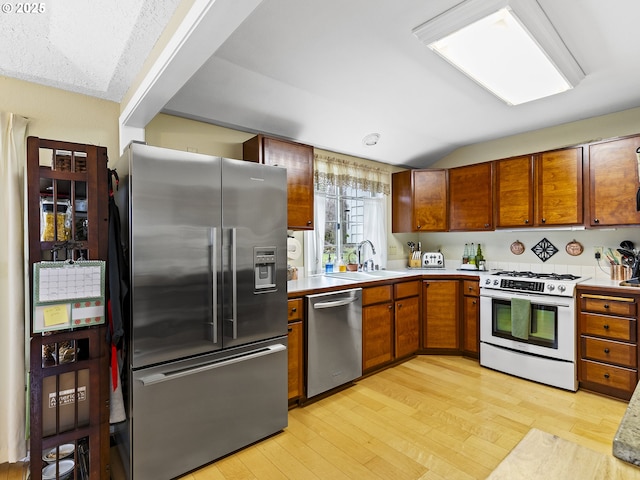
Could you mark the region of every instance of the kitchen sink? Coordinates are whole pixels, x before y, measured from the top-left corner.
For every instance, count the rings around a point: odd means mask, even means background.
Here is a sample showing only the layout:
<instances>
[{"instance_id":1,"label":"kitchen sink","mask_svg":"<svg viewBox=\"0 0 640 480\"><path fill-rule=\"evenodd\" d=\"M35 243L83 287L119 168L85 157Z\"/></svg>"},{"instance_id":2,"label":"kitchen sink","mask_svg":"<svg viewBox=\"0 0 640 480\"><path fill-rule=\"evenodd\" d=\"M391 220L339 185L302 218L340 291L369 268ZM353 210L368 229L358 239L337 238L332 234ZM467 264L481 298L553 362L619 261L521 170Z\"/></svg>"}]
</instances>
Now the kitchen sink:
<instances>
[{"instance_id":1,"label":"kitchen sink","mask_svg":"<svg viewBox=\"0 0 640 480\"><path fill-rule=\"evenodd\" d=\"M326 273L325 276L330 277L350 280L357 281L367 281L379 279L384 278L390 278L403 276L401 272L390 271L386 270L374 270L372 271L340 272Z\"/></svg>"},{"instance_id":2,"label":"kitchen sink","mask_svg":"<svg viewBox=\"0 0 640 480\"><path fill-rule=\"evenodd\" d=\"M640 278L635 277L637 278L630 278L632 279L622 281L619 285L621 286L638 287L640 288Z\"/></svg>"}]
</instances>

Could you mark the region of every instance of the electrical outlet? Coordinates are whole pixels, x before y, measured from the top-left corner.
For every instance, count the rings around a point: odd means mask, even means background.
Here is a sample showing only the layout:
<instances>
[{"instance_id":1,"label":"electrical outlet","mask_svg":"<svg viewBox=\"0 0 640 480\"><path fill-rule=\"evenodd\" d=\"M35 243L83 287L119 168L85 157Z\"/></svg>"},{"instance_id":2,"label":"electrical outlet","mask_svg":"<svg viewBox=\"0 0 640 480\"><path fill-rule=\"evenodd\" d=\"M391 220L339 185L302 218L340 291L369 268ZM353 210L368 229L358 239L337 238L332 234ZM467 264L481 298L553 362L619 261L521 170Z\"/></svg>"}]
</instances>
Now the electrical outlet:
<instances>
[{"instance_id":1,"label":"electrical outlet","mask_svg":"<svg viewBox=\"0 0 640 480\"><path fill-rule=\"evenodd\" d=\"M397 253L397 246L395 245L389 245L389 255L396 255Z\"/></svg>"},{"instance_id":2,"label":"electrical outlet","mask_svg":"<svg viewBox=\"0 0 640 480\"><path fill-rule=\"evenodd\" d=\"M595 259L600 260L603 256L603 247L601 246L598 246L594 247L594 253Z\"/></svg>"}]
</instances>

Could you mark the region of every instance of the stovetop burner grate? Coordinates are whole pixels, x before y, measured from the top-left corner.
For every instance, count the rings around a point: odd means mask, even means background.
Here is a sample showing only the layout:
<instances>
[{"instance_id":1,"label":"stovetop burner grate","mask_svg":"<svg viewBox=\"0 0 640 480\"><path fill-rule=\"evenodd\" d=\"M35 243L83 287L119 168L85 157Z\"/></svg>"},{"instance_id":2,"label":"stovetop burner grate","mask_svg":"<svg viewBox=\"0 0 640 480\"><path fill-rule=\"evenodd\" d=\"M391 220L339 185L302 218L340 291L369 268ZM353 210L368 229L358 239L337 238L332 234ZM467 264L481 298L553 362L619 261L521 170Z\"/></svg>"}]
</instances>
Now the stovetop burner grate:
<instances>
[{"instance_id":1,"label":"stovetop burner grate","mask_svg":"<svg viewBox=\"0 0 640 480\"><path fill-rule=\"evenodd\" d=\"M537 273L529 271L498 271L493 274L500 276L515 277L525 278L540 279L557 280L572 281L580 279L581 277L571 274L543 273Z\"/></svg>"}]
</instances>

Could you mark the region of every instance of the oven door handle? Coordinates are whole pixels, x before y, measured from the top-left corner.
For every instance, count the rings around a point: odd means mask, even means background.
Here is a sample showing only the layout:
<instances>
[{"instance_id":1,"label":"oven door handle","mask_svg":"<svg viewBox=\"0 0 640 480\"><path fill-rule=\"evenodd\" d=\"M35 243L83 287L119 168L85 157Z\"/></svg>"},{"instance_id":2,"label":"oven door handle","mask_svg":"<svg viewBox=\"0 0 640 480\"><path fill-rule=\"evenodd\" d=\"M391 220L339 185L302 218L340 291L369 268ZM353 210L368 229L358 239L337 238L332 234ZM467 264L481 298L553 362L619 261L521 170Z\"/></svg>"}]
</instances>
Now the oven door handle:
<instances>
[{"instance_id":1,"label":"oven door handle","mask_svg":"<svg viewBox=\"0 0 640 480\"><path fill-rule=\"evenodd\" d=\"M547 302L535 300L537 296L531 295L519 295L517 294L513 295L499 296L484 294L480 294L480 296L490 299L503 300L509 300L514 297L519 298L524 298L530 300L533 305L538 305L555 307L562 308L570 308L571 306L570 304L560 303Z\"/></svg>"}]
</instances>

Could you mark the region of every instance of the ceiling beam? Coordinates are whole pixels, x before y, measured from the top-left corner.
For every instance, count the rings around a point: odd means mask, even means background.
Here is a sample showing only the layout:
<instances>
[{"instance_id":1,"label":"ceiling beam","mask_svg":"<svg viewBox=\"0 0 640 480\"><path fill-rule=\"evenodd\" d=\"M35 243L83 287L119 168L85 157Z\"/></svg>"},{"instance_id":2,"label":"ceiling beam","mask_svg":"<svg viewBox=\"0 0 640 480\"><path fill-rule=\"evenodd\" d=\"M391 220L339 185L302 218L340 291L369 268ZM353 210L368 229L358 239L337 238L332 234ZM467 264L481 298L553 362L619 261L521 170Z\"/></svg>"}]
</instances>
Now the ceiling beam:
<instances>
[{"instance_id":1,"label":"ceiling beam","mask_svg":"<svg viewBox=\"0 0 640 480\"><path fill-rule=\"evenodd\" d=\"M120 136L120 153L131 140L144 141L144 128L161 110L165 105L190 78L218 49L247 17L248 17L263 0L195 0L166 47L133 92L125 97L129 99L126 104L121 106L121 114L119 118Z\"/></svg>"}]
</instances>

